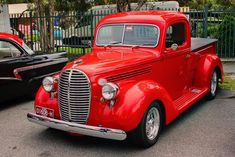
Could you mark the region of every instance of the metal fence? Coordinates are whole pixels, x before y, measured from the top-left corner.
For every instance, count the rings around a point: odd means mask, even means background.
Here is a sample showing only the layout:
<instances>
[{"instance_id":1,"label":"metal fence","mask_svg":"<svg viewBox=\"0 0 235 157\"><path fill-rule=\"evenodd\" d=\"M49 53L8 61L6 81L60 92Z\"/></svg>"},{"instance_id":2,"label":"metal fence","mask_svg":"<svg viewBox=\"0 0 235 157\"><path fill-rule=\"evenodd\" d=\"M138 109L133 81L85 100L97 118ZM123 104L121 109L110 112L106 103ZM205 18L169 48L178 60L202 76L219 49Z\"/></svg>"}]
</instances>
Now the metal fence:
<instances>
[{"instance_id":1,"label":"metal fence","mask_svg":"<svg viewBox=\"0 0 235 157\"><path fill-rule=\"evenodd\" d=\"M66 51L70 54L82 55L92 50L88 47L93 40L94 36L95 27L100 19L105 16L117 12L114 10L94 10L83 13L74 12L68 13L57 13L54 15L49 17L41 16L37 16L32 13L17 15L11 15L11 26L16 34L18 31L18 35L28 43L34 51L43 51L48 50L53 52L60 51ZM214 38L219 39L217 49L218 55L223 58L235 58L235 8L219 8L209 9L206 6L205 9L185 12L189 17L191 25L191 33L193 37ZM45 36L42 34L48 34Z\"/></svg>"},{"instance_id":2,"label":"metal fence","mask_svg":"<svg viewBox=\"0 0 235 157\"><path fill-rule=\"evenodd\" d=\"M218 55L223 58L235 58L235 8L217 8L209 9L206 6L204 10L187 12L186 14L188 14L190 18L191 28L191 33L193 37L214 38L218 39L217 50Z\"/></svg>"}]
</instances>

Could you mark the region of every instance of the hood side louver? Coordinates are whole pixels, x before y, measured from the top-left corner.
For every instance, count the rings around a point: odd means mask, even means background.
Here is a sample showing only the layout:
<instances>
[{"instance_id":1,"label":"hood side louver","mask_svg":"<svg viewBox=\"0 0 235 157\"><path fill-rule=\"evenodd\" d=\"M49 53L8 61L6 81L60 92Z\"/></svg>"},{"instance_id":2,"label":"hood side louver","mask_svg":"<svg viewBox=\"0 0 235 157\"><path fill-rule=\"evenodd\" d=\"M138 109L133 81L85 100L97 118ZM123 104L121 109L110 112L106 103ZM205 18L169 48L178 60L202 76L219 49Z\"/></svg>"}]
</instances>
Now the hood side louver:
<instances>
[{"instance_id":1,"label":"hood side louver","mask_svg":"<svg viewBox=\"0 0 235 157\"><path fill-rule=\"evenodd\" d=\"M116 82L122 80L127 79L141 75L145 74L150 73L152 69L150 68L152 67L148 67L140 69L139 69L124 73L111 76L107 77L107 80L110 82Z\"/></svg>"}]
</instances>

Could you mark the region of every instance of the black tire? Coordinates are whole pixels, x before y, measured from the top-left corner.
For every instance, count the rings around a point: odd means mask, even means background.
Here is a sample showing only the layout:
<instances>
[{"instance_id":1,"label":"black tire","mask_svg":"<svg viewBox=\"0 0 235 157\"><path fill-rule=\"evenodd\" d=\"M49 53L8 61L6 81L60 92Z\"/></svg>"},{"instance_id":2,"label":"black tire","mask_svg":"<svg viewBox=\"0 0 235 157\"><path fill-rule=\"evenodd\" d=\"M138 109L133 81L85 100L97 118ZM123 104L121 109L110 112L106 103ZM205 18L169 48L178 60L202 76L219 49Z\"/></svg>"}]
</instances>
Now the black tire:
<instances>
[{"instance_id":1,"label":"black tire","mask_svg":"<svg viewBox=\"0 0 235 157\"><path fill-rule=\"evenodd\" d=\"M216 97L218 90L218 86L219 78L218 71L216 70L214 70L211 76L210 83L210 90L208 94L207 95L207 99L210 100L214 99ZM214 86L216 87L213 87Z\"/></svg>"},{"instance_id":2,"label":"black tire","mask_svg":"<svg viewBox=\"0 0 235 157\"><path fill-rule=\"evenodd\" d=\"M158 139L160 133L163 125L163 114L162 109L159 104L160 103L154 102L149 106L149 107L145 113L141 121L137 127L137 128L132 131L128 134L128 138L135 144L143 148L147 148L150 147L156 143ZM151 109L154 109L152 108L157 109L157 110L159 114L159 128L157 134L153 139L149 139L147 134L146 132L146 128L147 122L146 124L148 114Z\"/></svg>"}]
</instances>

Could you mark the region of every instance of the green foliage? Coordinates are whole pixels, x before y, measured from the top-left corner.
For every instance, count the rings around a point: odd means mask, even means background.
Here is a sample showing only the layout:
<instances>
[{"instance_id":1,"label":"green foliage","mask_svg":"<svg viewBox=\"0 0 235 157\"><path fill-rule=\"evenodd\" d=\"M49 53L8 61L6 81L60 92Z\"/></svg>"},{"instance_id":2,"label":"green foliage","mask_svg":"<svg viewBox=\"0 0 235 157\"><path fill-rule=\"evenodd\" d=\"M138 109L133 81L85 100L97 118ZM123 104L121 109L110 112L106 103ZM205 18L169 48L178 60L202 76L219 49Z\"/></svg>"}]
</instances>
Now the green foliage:
<instances>
[{"instance_id":1,"label":"green foliage","mask_svg":"<svg viewBox=\"0 0 235 157\"><path fill-rule=\"evenodd\" d=\"M222 6L231 6L232 4L232 0L214 0L216 3Z\"/></svg>"},{"instance_id":2,"label":"green foliage","mask_svg":"<svg viewBox=\"0 0 235 157\"><path fill-rule=\"evenodd\" d=\"M0 0L0 3L4 2L10 4L23 3L31 3L34 1L32 0Z\"/></svg>"},{"instance_id":3,"label":"green foliage","mask_svg":"<svg viewBox=\"0 0 235 157\"><path fill-rule=\"evenodd\" d=\"M235 28L235 24L234 26L235 21L235 17L226 15L223 20L221 24L218 26L218 30L216 35L219 40L219 44L218 49L222 55L223 56L228 56L225 54L230 52L230 55L234 55L229 57L235 57L234 50L235 41L234 36L235 34L234 29L230 29L233 28Z\"/></svg>"},{"instance_id":4,"label":"green foliage","mask_svg":"<svg viewBox=\"0 0 235 157\"><path fill-rule=\"evenodd\" d=\"M235 5L232 2L232 0L178 0L178 1L181 7L182 6L188 6L192 9L202 9L206 6L210 7L209 8L221 6L230 6Z\"/></svg>"},{"instance_id":5,"label":"green foliage","mask_svg":"<svg viewBox=\"0 0 235 157\"><path fill-rule=\"evenodd\" d=\"M232 91L235 92L235 79L228 75L226 75L225 78L224 82L222 82L224 83L219 86L223 89L227 89Z\"/></svg>"},{"instance_id":6,"label":"green foliage","mask_svg":"<svg viewBox=\"0 0 235 157\"><path fill-rule=\"evenodd\" d=\"M64 0L56 0L56 10L61 11L75 11L84 12L88 10L91 6L91 3L87 3L86 0L68 0L70 1Z\"/></svg>"},{"instance_id":7,"label":"green foliage","mask_svg":"<svg viewBox=\"0 0 235 157\"><path fill-rule=\"evenodd\" d=\"M209 24L207 29L208 33L208 37L218 39L218 47L217 51L220 55L222 57L235 57L234 51L235 49L235 41L234 37L235 33L233 28L235 28L235 24L234 26L235 21L235 17L227 15L223 17L222 16L223 20L218 24ZM203 27L201 24L199 27L198 35L201 37L203 37Z\"/></svg>"},{"instance_id":8,"label":"green foliage","mask_svg":"<svg viewBox=\"0 0 235 157\"><path fill-rule=\"evenodd\" d=\"M64 51L71 55L82 55L83 53L83 49L81 48L77 48L65 47L61 47L61 49L60 47L58 51L60 52ZM85 53L90 53L91 52L91 48L85 48ZM56 49L55 50L56 52Z\"/></svg>"}]
</instances>

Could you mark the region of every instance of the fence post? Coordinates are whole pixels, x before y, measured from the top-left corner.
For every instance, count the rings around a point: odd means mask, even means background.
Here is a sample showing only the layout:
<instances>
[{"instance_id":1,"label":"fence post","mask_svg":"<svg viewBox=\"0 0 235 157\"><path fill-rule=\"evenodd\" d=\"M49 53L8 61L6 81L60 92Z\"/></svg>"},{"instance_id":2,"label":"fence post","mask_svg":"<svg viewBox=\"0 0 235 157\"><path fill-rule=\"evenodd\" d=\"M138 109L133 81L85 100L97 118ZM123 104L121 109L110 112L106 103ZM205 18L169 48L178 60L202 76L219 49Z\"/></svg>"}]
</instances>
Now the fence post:
<instances>
[{"instance_id":1,"label":"fence post","mask_svg":"<svg viewBox=\"0 0 235 157\"><path fill-rule=\"evenodd\" d=\"M93 42L93 35L94 37L93 32L93 12L91 8L90 12L91 22L90 32L91 31L90 33L91 37L91 46Z\"/></svg>"},{"instance_id":2,"label":"fence post","mask_svg":"<svg viewBox=\"0 0 235 157\"><path fill-rule=\"evenodd\" d=\"M31 40L30 45L31 49L33 50L33 21L32 16L32 12L31 10L29 14L30 16L30 42Z\"/></svg>"},{"instance_id":3,"label":"fence post","mask_svg":"<svg viewBox=\"0 0 235 157\"><path fill-rule=\"evenodd\" d=\"M207 38L208 34L208 30L207 32L208 28L208 10L209 10L208 6L205 6L204 13L203 23L203 27L204 33L203 31L204 37L205 38Z\"/></svg>"}]
</instances>

